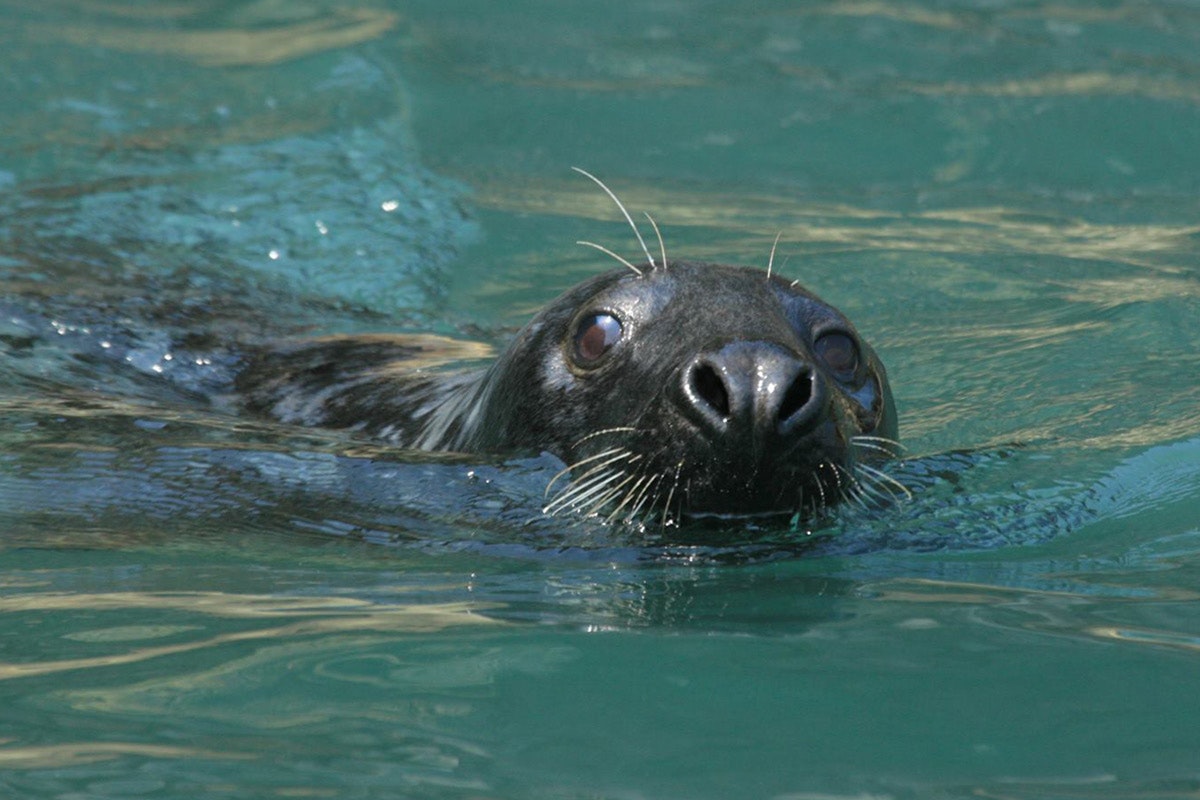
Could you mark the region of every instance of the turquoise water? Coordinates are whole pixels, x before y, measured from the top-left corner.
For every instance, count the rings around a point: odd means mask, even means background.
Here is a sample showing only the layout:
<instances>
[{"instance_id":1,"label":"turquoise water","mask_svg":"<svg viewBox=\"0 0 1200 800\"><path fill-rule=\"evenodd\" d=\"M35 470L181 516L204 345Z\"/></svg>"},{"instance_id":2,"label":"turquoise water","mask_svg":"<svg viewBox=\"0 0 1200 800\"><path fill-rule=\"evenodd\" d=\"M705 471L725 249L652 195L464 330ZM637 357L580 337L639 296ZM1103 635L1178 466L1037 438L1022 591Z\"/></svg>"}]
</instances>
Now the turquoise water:
<instances>
[{"instance_id":1,"label":"turquoise water","mask_svg":"<svg viewBox=\"0 0 1200 800\"><path fill-rule=\"evenodd\" d=\"M0 795L25 798L1044 798L1193 797L1200 789L1200 9L1191 3L484 3L34 3L0 2L0 417ZM230 365L222 345L244 334L386 330L432 331L498 344L546 299L607 265L578 238L632 254L636 245L608 200L568 168L578 164L604 177L635 211L653 213L673 255L763 265L779 231L781 268L849 313L888 363L910 460L892 468L916 496L893 510L848 511L816 532L729 528L647 541L588 523L538 516L552 460L417 459L337 435L241 420L188 394L218 382Z\"/></svg>"}]
</instances>

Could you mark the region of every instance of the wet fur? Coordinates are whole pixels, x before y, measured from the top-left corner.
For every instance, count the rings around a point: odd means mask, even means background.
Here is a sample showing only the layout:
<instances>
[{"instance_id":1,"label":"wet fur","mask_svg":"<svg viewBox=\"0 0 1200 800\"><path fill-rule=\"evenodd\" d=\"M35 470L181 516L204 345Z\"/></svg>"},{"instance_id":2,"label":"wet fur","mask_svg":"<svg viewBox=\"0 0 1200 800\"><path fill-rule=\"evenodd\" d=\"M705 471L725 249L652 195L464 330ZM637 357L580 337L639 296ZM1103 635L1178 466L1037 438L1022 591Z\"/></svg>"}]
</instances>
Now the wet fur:
<instances>
[{"instance_id":1,"label":"wet fur","mask_svg":"<svg viewBox=\"0 0 1200 800\"><path fill-rule=\"evenodd\" d=\"M408 449L473 451L476 425L469 410L486 401L486 370L445 369L445 365L461 358L480 358L487 350L448 338L416 335L329 337L280 344L254 353L234 384L244 407L254 413L297 425L349 429Z\"/></svg>"}]
</instances>

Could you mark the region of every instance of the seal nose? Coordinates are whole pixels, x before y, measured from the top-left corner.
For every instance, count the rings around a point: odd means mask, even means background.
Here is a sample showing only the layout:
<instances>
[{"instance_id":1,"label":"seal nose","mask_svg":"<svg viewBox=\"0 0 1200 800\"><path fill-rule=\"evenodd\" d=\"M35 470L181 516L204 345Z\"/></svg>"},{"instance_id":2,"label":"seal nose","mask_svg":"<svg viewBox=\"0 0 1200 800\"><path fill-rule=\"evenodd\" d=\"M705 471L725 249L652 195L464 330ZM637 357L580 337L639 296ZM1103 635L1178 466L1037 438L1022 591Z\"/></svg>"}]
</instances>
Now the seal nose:
<instances>
[{"instance_id":1,"label":"seal nose","mask_svg":"<svg viewBox=\"0 0 1200 800\"><path fill-rule=\"evenodd\" d=\"M734 342L716 351L698 355L683 373L683 410L698 424L718 435L743 436L760 443L770 439L804 432L819 416L825 400L825 391L817 373L809 362L775 344L764 342Z\"/></svg>"}]
</instances>

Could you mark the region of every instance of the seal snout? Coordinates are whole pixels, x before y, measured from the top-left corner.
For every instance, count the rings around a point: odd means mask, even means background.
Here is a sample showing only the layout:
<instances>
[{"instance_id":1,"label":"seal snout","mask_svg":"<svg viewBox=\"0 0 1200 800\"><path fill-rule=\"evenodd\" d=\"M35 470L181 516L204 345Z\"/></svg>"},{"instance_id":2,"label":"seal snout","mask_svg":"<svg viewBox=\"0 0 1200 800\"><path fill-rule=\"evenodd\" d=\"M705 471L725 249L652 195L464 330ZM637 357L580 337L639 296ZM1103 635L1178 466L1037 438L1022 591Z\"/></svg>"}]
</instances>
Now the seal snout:
<instances>
[{"instance_id":1,"label":"seal snout","mask_svg":"<svg viewBox=\"0 0 1200 800\"><path fill-rule=\"evenodd\" d=\"M713 438L724 438L734 444L753 444L759 446L805 433L820 419L827 395L818 373L808 361L775 343L738 341L699 355L683 370L681 410Z\"/></svg>"}]
</instances>

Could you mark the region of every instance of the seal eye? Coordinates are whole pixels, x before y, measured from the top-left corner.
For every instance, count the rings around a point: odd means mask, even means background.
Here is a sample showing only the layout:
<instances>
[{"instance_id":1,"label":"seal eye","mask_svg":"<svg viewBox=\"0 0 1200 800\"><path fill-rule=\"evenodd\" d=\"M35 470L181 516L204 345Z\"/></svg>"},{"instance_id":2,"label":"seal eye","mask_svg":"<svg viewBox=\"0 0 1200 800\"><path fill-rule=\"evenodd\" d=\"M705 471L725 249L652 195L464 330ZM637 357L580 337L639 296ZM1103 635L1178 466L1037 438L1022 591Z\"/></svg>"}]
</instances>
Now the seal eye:
<instances>
[{"instance_id":1,"label":"seal eye","mask_svg":"<svg viewBox=\"0 0 1200 800\"><path fill-rule=\"evenodd\" d=\"M856 374L859 364L859 355L857 346L850 336L841 332L832 332L822 336L815 341L814 348L816 354L824 364L842 380L849 380Z\"/></svg>"},{"instance_id":2,"label":"seal eye","mask_svg":"<svg viewBox=\"0 0 1200 800\"><path fill-rule=\"evenodd\" d=\"M620 341L623 332L621 324L617 318L608 313L598 313L585 316L580 321L574 337L574 354L576 361L585 366L592 366L598 361L615 345Z\"/></svg>"}]
</instances>

